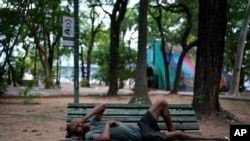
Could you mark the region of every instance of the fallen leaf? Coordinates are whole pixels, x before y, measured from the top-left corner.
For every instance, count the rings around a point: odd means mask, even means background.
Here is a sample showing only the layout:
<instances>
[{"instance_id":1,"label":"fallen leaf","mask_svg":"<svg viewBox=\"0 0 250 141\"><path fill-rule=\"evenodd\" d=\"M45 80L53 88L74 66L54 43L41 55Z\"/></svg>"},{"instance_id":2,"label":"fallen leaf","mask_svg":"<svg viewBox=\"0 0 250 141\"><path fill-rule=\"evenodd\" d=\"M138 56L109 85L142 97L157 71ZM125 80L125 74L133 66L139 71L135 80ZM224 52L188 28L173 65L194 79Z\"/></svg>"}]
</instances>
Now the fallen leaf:
<instances>
[{"instance_id":1,"label":"fallen leaf","mask_svg":"<svg viewBox=\"0 0 250 141\"><path fill-rule=\"evenodd\" d=\"M32 132L38 132L38 130L34 129L32 130L30 131Z\"/></svg>"}]
</instances>

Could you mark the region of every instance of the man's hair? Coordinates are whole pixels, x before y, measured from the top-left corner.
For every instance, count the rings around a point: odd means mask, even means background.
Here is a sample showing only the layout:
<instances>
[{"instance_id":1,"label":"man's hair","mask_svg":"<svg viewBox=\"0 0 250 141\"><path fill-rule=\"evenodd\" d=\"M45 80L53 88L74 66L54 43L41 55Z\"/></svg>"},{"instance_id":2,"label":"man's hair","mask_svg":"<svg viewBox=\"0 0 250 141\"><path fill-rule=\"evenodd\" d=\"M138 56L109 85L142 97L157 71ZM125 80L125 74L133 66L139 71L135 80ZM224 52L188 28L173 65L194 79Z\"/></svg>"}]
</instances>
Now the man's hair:
<instances>
[{"instance_id":1,"label":"man's hair","mask_svg":"<svg viewBox=\"0 0 250 141\"><path fill-rule=\"evenodd\" d=\"M81 133L74 131L71 130L71 126L70 128L68 124L66 129L67 131L66 139L67 138L71 138L72 137L76 138L77 137L79 139L84 139L84 135Z\"/></svg>"}]
</instances>

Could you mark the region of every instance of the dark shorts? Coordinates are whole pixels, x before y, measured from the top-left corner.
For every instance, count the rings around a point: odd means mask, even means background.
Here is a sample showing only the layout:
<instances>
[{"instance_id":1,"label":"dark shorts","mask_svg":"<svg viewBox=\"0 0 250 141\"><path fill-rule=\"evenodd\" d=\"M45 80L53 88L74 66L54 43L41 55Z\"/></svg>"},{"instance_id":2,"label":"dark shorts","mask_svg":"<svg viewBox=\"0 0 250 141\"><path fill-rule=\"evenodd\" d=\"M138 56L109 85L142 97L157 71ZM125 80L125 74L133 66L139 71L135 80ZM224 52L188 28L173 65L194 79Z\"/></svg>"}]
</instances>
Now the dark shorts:
<instances>
[{"instance_id":1,"label":"dark shorts","mask_svg":"<svg viewBox=\"0 0 250 141\"><path fill-rule=\"evenodd\" d=\"M139 128L140 126L141 132L141 133L143 141L166 141L167 137L165 133L164 132L160 132L160 129L158 125L157 126L157 122L154 118L151 112L149 111L147 111L145 115L142 117L138 123Z\"/></svg>"}]
</instances>

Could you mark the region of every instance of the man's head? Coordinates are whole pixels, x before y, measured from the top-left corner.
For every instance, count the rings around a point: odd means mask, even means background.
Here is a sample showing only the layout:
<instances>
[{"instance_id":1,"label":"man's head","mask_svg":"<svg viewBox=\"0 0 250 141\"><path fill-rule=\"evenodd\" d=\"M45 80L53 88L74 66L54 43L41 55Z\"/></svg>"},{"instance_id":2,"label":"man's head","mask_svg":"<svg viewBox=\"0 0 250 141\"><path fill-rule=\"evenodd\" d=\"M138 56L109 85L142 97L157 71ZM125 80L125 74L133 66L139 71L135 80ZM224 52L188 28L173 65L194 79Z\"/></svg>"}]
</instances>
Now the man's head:
<instances>
[{"instance_id":1,"label":"man's head","mask_svg":"<svg viewBox=\"0 0 250 141\"><path fill-rule=\"evenodd\" d=\"M77 127L73 128L69 127L69 124L67 127L67 135L68 133L67 137L69 138L73 136L76 136L81 138L82 139L83 139L86 133L90 130L90 126L87 124L79 124Z\"/></svg>"}]
</instances>

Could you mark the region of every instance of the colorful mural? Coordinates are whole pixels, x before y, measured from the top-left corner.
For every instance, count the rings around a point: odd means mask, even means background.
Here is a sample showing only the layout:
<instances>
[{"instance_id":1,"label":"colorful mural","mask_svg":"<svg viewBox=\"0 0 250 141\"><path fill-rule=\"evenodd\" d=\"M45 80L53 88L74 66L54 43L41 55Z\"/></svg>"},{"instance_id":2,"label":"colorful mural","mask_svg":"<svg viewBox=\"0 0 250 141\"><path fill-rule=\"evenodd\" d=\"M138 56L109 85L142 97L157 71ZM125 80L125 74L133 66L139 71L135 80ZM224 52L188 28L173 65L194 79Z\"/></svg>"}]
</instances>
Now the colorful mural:
<instances>
[{"instance_id":1,"label":"colorful mural","mask_svg":"<svg viewBox=\"0 0 250 141\"><path fill-rule=\"evenodd\" d=\"M189 56L185 56L183 60L182 70L181 71L180 88L178 89L183 90L191 91L193 88L194 81L195 69L195 58L193 58ZM175 74L177 66L177 65L179 58L179 54L176 54L166 53L166 57L168 62L169 62L169 69L171 73L170 73L172 77L170 78L172 78L171 82L173 82L175 78Z\"/></svg>"},{"instance_id":2,"label":"colorful mural","mask_svg":"<svg viewBox=\"0 0 250 141\"><path fill-rule=\"evenodd\" d=\"M155 81L152 83L158 83L153 86L157 86L157 89L166 89L166 77L164 64L162 54L160 49L160 45L161 45L159 41L154 41L149 44L147 51L147 61L148 67L152 68L153 72L150 79ZM182 91L193 91L194 83L195 70L195 66L196 58L191 56L186 55L184 58L182 66L180 83L179 90ZM175 77L175 74L179 58L179 54L167 53L164 54L169 64L168 68L170 76L170 88L172 88ZM224 71L222 73L221 83L221 87L228 88L229 88L231 76L229 75Z\"/></svg>"}]
</instances>

